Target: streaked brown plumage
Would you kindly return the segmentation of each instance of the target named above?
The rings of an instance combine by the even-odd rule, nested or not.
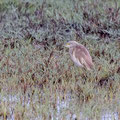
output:
[[[81,67],[85,67],[89,70],[91,70],[93,66],[92,58],[89,53],[87,49],[81,44],[80,44],[75,41],[70,41],[64,46],[69,48],[69,53],[71,57],[71,58],[76,65]]]

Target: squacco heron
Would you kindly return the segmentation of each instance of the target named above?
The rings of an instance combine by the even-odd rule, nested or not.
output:
[[[77,43],[79,42],[74,41],[70,41],[64,46],[68,48],[69,48],[69,53],[73,62],[78,66],[80,67],[84,67],[88,69],[86,70],[91,70],[92,69],[94,64],[93,65],[92,58],[89,53],[87,49],[84,47],[86,46],[82,46],[84,45]]]

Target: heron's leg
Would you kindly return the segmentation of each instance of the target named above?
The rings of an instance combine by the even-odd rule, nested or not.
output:
[[[82,68],[79,67],[78,70],[79,68],[79,73],[82,74],[83,72]]]
[[[87,77],[86,69],[83,67],[84,68],[79,68],[79,72],[81,77],[84,83],[86,81]]]

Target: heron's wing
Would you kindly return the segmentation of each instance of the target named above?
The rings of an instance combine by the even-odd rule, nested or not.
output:
[[[92,59],[87,49],[83,46],[79,46],[75,48],[75,55],[78,60],[79,58],[79,60],[81,63],[82,64],[88,68],[89,69],[91,69],[93,65]]]

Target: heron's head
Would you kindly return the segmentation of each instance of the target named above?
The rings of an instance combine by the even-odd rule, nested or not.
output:
[[[80,44],[75,41],[70,41],[68,42],[64,45],[64,46],[68,48],[75,47],[77,45],[78,45]]]

